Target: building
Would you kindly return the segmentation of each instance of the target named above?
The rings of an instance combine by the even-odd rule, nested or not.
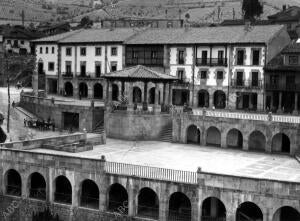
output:
[[[56,24],[46,23],[44,24],[39,24],[41,25],[37,26],[37,30],[42,33],[43,33],[44,36],[48,36],[60,34],[65,32],[69,32],[71,29],[71,27],[69,23],[60,23]]]
[[[293,42],[285,48],[282,52],[268,63],[265,69],[265,78],[266,100],[266,107],[274,112],[283,113],[289,113],[298,114],[300,109],[300,102],[298,98],[300,90],[300,78],[298,72],[300,69],[300,42]]]
[[[179,83],[173,87],[173,105],[180,105],[188,104],[194,107],[205,107],[223,109],[227,107],[231,109],[264,110],[264,90],[263,85],[264,75],[263,68],[265,64],[278,54],[290,41],[290,39],[284,27],[276,25],[269,26],[251,26],[212,27],[196,28],[174,29],[149,29],[134,37],[126,42],[126,66],[135,65],[144,65],[155,68],[178,77]]]
[[[39,72],[45,70],[44,65],[48,65],[48,69],[45,73],[47,77],[47,93],[58,93],[62,95],[86,98],[100,98],[104,92],[95,97],[96,91],[94,83],[101,83],[96,87],[103,90],[105,82],[100,75],[138,65],[142,65],[162,73],[177,77],[178,81],[172,87],[172,104],[178,106],[188,105],[193,107],[222,109],[226,108],[246,110],[264,110],[264,66],[290,43],[290,39],[284,27],[279,25],[270,25],[268,26],[248,26],[216,27],[165,29],[140,29],[136,30],[130,29],[92,29],[80,30],[34,41],[36,49]]]

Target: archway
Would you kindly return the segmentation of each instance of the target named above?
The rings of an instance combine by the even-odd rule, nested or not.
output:
[[[202,216],[201,220],[219,220],[226,221],[226,209],[222,201],[217,198],[213,197],[208,197],[210,198],[205,199],[202,204]]]
[[[226,142],[228,148],[232,148],[241,149],[243,148],[243,136],[241,132],[239,130],[235,129],[231,129],[228,133],[227,135]]]
[[[21,196],[22,188],[22,182],[20,174],[15,170],[13,169],[11,169],[6,172],[6,194],[11,195],[17,196]]]
[[[263,133],[259,131],[255,131],[251,133],[249,139],[249,150],[261,151],[265,151],[266,141],[266,139]]]
[[[224,92],[219,90],[217,91],[215,91],[214,96],[214,105],[216,109],[224,109],[226,106],[226,96]]]
[[[122,210],[122,213],[127,214],[128,214],[128,194],[126,189],[121,185],[117,183],[112,185],[111,186],[109,190],[109,197],[108,210],[111,211],[119,211],[119,209]]]
[[[72,188],[71,184],[68,179],[64,176],[60,175],[62,176],[58,176],[55,180],[55,188],[54,197],[54,201],[59,203],[70,204],[72,203]]]
[[[192,125],[188,127],[187,132],[187,143],[200,144],[200,130],[194,125]]]
[[[200,90],[198,94],[198,107],[203,107],[201,108],[205,107],[208,108],[209,106],[209,93],[205,90]]]
[[[64,87],[65,93],[64,95],[67,96],[71,97],[72,95],[73,97],[73,86],[71,82],[66,82]]]
[[[214,146],[219,147],[221,146],[221,132],[215,127],[211,127],[207,130],[206,141],[206,145],[210,146]]]
[[[155,102],[155,87],[152,87],[149,91],[149,104],[154,104]]]
[[[272,150],[273,152],[290,153],[290,140],[288,136],[286,134],[282,133],[279,133],[275,135],[272,140]]]
[[[133,103],[141,103],[142,101],[142,92],[140,88],[138,87],[134,87],[133,90]]]
[[[119,99],[119,90],[118,85],[114,84],[112,84],[112,100],[114,101],[118,101]]]
[[[236,213],[236,221],[252,220],[259,221],[263,221],[263,214],[260,208],[255,204],[251,202],[245,202],[240,205],[239,206]]]
[[[144,188],[140,190],[138,197],[138,215],[142,217],[145,217],[154,219],[158,219],[159,215],[159,202],[157,194],[151,189],[149,188]]]
[[[94,98],[97,99],[103,99],[103,88],[101,84],[97,83],[94,85]]]
[[[296,221],[300,220],[300,214],[297,210],[292,207],[288,206],[284,206],[277,210],[273,216],[273,217],[272,221]]]
[[[168,220],[171,221],[187,221],[191,220],[191,203],[188,197],[184,194],[180,192],[176,192],[171,195],[169,202],[169,213]]]
[[[80,205],[83,207],[98,209],[99,207],[99,189],[97,185],[94,181],[90,180],[84,180],[82,183],[81,190]]]
[[[36,173],[32,173],[29,178],[29,197],[32,198],[44,200],[46,199],[46,182],[43,176],[39,173],[35,172]]]
[[[86,83],[82,82],[79,84],[79,96],[82,98],[87,98],[88,96],[88,87]]]

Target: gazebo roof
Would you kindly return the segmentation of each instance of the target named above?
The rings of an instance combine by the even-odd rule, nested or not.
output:
[[[175,80],[179,80],[175,77],[167,74],[161,73],[160,73],[151,69],[141,65],[137,65],[132,67],[126,68],[122,70],[109,73],[104,75],[105,78],[109,78],[114,79],[114,78],[118,79],[122,78],[123,79],[131,79],[150,80],[166,80],[170,81]]]

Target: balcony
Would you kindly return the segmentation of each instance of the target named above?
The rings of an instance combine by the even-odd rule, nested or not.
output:
[[[197,58],[196,61],[196,65],[199,66],[227,66],[227,58]]]
[[[230,84],[232,88],[241,89],[262,89],[263,84],[261,80],[256,81],[246,80],[238,80],[232,79]]]
[[[126,58],[126,66],[134,66],[138,65],[153,66],[163,66],[163,58]]]
[[[173,83],[173,86],[176,87],[189,88],[190,84],[190,82],[187,82],[187,79],[181,79]]]
[[[282,84],[276,83],[278,84],[272,84],[268,83],[264,85],[266,90],[279,91],[289,91],[293,92],[295,91],[300,92],[300,84]]]
[[[73,72],[64,72],[63,71],[62,76],[64,79],[69,79],[73,78]]]

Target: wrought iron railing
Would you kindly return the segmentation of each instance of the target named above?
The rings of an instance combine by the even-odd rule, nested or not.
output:
[[[199,66],[227,66],[227,58],[197,58],[196,61],[196,65]]]
[[[232,79],[231,82],[230,86],[234,88],[251,89],[261,89],[263,88],[263,84],[262,80],[252,81],[254,80],[240,80]]]

